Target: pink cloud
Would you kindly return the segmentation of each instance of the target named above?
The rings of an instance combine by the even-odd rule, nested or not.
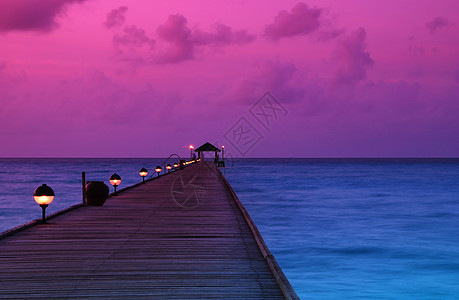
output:
[[[148,63],[157,63],[161,64],[172,63],[179,63],[188,60],[194,59],[196,50],[200,47],[223,47],[233,45],[240,45],[250,43],[255,40],[255,36],[250,34],[245,30],[234,30],[230,27],[223,24],[216,24],[213,31],[208,32],[200,29],[190,30],[187,19],[183,15],[177,14],[169,16],[165,23],[159,26],[156,31],[157,36],[156,40],[147,36],[146,31],[134,25],[125,26],[121,33],[116,33],[113,37],[113,43],[119,54],[122,54],[121,60],[135,63],[132,65],[139,65],[135,62]],[[129,57],[126,57],[125,52],[122,48],[129,49]],[[144,46],[150,46],[142,51],[138,50]]]
[[[263,63],[262,65],[257,66],[256,71],[245,78],[236,83],[235,86],[230,93],[231,103],[248,104],[252,104],[262,95],[268,91],[281,98],[285,103],[301,102],[305,92],[301,85],[296,82],[294,77],[297,72],[297,68],[294,64],[289,62],[283,63],[277,60]]]
[[[107,14],[106,20],[104,23],[105,26],[110,29],[110,28],[119,27],[123,25],[125,21],[126,17],[127,16],[125,16],[128,10],[128,6],[120,6],[119,8],[113,9]]]
[[[333,55],[334,60],[337,66],[336,67],[334,77],[334,81],[338,83],[353,83],[361,80],[365,78],[367,69],[374,65],[374,60],[370,57],[370,53],[366,51],[366,46],[365,41],[366,37],[366,33],[363,28],[359,28],[337,41],[337,45]]]
[[[128,64],[130,67],[135,68],[141,65],[143,65],[149,62],[150,52],[154,49],[155,41],[151,38],[150,38],[144,30],[134,25],[128,25],[130,26],[125,26],[121,32],[114,35],[112,41],[117,53],[116,58],[118,60]]]
[[[125,47],[131,47],[135,48],[137,47],[141,47],[145,45],[154,46],[154,40],[148,37],[144,29],[139,28],[134,25],[130,25],[123,28],[122,34],[115,34],[113,37],[113,42],[116,47],[124,46]]]
[[[321,24],[320,21],[322,10],[318,8],[309,8],[307,4],[300,2],[293,7],[290,12],[284,10],[280,11],[275,18],[273,23],[267,26],[265,30],[265,36],[276,41],[282,38],[308,34],[317,30],[318,30]]]
[[[345,31],[344,29],[340,28],[329,28],[331,29],[323,30],[317,32],[317,40],[320,41],[326,41],[334,39],[342,35]]]
[[[233,44],[240,45],[249,43],[255,40],[255,36],[250,34],[245,30],[241,30],[233,31],[231,27],[221,24],[215,24],[213,32],[209,32],[198,29],[192,30],[188,27],[188,21],[183,15],[178,14],[174,15],[170,15],[167,22],[157,28],[158,39],[167,44],[162,53],[157,54],[157,63],[176,63],[188,60],[193,59],[195,54],[196,48],[204,46],[228,46]]]
[[[329,9],[321,6],[322,1],[297,0],[281,7],[274,1],[256,1],[208,5],[176,1],[161,4],[151,1],[135,1],[113,5],[114,1],[22,0],[0,0],[0,98],[2,106],[0,110],[0,156],[54,156],[169,155],[177,145],[220,136],[268,90],[288,109],[288,117],[281,120],[250,155],[257,156],[399,156],[458,156],[459,140],[456,132],[459,127],[459,59],[454,14],[459,4],[443,5],[437,1],[424,1],[427,14],[397,14],[401,4],[394,0],[379,6],[364,0],[354,5],[334,0]],[[51,34],[30,34],[31,30],[42,32],[53,30]],[[169,18],[170,10],[181,13]],[[47,116],[37,122],[37,115]],[[351,32],[364,24],[366,28]],[[404,6],[414,7],[416,1]],[[406,39],[415,33],[416,39]],[[67,21],[75,25],[68,28]]]
[[[187,19],[182,15],[177,14],[175,15],[170,15],[165,24],[161,25],[157,28],[157,32],[159,39],[167,43],[168,46],[164,52],[158,55],[158,62],[163,63],[175,63],[187,60],[193,58],[194,46],[192,39],[192,34],[187,24]]]
[[[56,18],[64,13],[67,6],[74,3],[81,3],[88,0],[42,0],[38,1],[34,0],[23,0],[19,1],[15,0],[2,0],[0,3],[0,31],[12,31],[16,30],[23,31],[42,31],[46,32],[52,30],[58,26]]]
[[[239,31],[234,31],[232,40],[234,44],[242,45],[243,44],[250,43],[256,40],[256,36],[248,33],[247,30],[237,30]]]
[[[250,34],[245,30],[233,31],[231,27],[221,24],[216,24],[214,27],[214,32],[208,32],[200,30],[195,30],[193,33],[193,40],[196,45],[209,45],[226,46],[232,44],[242,44],[249,43],[255,40],[256,38],[255,36]]]
[[[441,17],[436,17],[431,21],[430,21],[425,24],[427,28],[432,34],[436,32],[441,29],[446,28],[453,25],[451,24],[447,18]]]

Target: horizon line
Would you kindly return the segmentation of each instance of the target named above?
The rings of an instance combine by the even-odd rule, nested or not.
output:
[[[225,160],[236,159],[459,159],[459,156],[447,156],[443,157],[433,156],[383,156],[379,157],[375,156],[369,156],[367,157],[363,156],[343,157],[335,156],[337,157],[296,157],[292,156],[286,157],[269,157],[265,156],[263,157],[237,157],[225,158]],[[39,156],[35,157],[29,156],[19,156],[17,157],[0,157],[0,159],[165,159],[161,156],[155,157],[55,157]]]

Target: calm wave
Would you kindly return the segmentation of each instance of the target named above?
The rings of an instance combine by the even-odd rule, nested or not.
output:
[[[305,299],[459,299],[459,159],[347,159],[343,160],[331,159],[316,160],[300,159],[274,159],[235,160],[233,167],[225,171],[238,196],[249,211],[268,245],[299,295]]]
[[[56,195],[55,199],[46,210],[48,214],[82,202],[82,181],[81,172],[86,172],[86,180],[104,181],[113,193],[113,188],[110,184],[108,179],[116,171],[122,178],[122,182],[119,188],[123,188],[141,181],[139,170],[145,166],[150,172],[148,176],[153,172],[156,165],[164,163],[164,159],[46,159],[0,159],[0,190],[4,191],[0,195],[0,232],[22,224],[40,217],[40,208],[35,202],[32,195],[35,188],[44,183],[52,187]]]

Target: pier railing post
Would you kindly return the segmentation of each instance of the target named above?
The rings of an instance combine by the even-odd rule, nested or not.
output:
[[[83,205],[86,205],[86,190],[85,186],[86,184],[85,176],[85,172],[82,172],[82,199]]]

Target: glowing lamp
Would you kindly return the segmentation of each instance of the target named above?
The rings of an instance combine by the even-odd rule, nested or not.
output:
[[[194,158],[193,157],[193,152],[194,146],[192,145],[189,146],[190,152],[190,159]]]
[[[169,164],[167,164],[166,168],[170,173],[170,171],[172,168],[173,167]]]
[[[145,168],[141,168],[139,172],[140,176],[143,178],[143,182],[144,182],[144,178],[148,175],[148,170]]]
[[[180,165],[178,163],[174,163],[173,167],[174,165],[174,168],[176,168]]]
[[[35,189],[35,190],[33,194],[35,200],[37,204],[39,204],[42,209],[42,223],[46,223],[45,212],[46,209],[50,203],[54,200],[54,195],[55,197],[54,191],[50,187],[45,184],[44,184]]]
[[[110,183],[113,185],[115,192],[114,194],[116,195],[116,189],[119,184],[120,186],[121,181],[121,177],[118,174],[114,173],[109,179]]]
[[[162,170],[163,169],[159,166],[156,166],[155,171],[156,171],[158,175],[159,177],[159,175]]]

